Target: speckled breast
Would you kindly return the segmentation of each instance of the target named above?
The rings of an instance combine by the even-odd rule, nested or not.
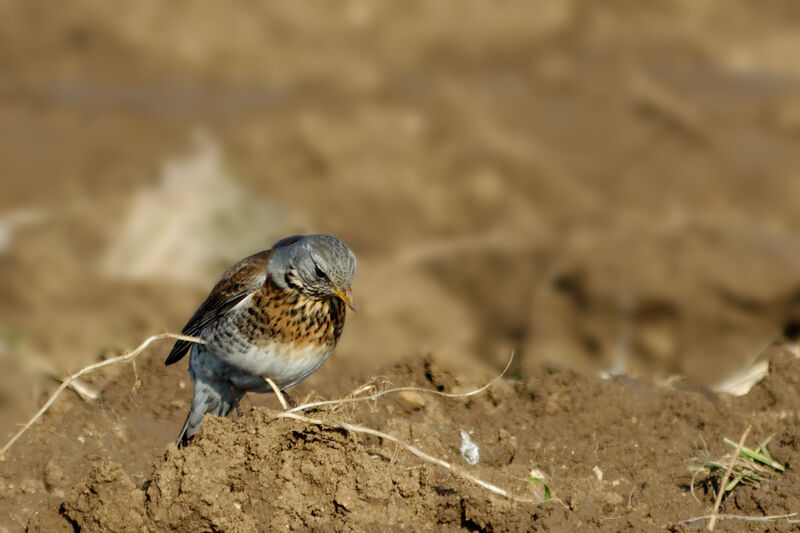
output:
[[[207,346],[226,362],[252,374],[272,378],[282,389],[295,384],[314,371],[330,356],[342,332],[346,313],[344,303],[337,299],[322,300],[307,297],[292,288],[283,289],[268,281],[258,290],[252,293],[206,331],[203,335],[207,342]]]

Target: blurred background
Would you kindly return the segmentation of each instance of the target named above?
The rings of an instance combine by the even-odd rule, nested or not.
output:
[[[794,315],[800,297],[800,4],[794,1],[695,0],[636,2],[523,1],[257,2],[76,0],[68,7],[41,1],[0,3],[0,430],[8,437],[57,384],[52,378],[133,347],[152,334],[179,330],[226,266],[292,232],[334,232],[354,249],[360,260],[355,289],[360,312],[351,315],[336,357],[305,384],[347,392],[353,376],[370,376],[391,362],[431,355],[471,368],[500,369],[516,347],[515,377],[548,360],[586,372],[610,372],[657,380],[676,374],[709,384],[745,367]],[[170,348],[164,344],[147,355],[160,360]],[[164,390],[165,402],[189,393]]]

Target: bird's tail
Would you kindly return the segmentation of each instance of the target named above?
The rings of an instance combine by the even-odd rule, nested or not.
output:
[[[183,447],[192,439],[201,426],[206,412],[222,417],[227,417],[232,411],[241,395],[236,394],[228,382],[208,381],[201,379],[195,379],[193,397],[191,407],[180,433],[177,443],[178,447]]]
[[[178,437],[177,443],[178,449],[186,446],[193,436],[199,426],[195,427],[194,426],[190,432],[190,423],[192,416],[192,412],[190,411]]]

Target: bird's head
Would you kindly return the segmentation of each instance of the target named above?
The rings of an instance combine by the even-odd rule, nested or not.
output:
[[[294,238],[287,238],[273,245],[275,250],[269,262],[268,271],[275,283],[282,287],[295,287],[302,293],[310,297],[322,299],[337,297],[355,311],[355,306],[351,292],[357,261],[354,253],[340,240],[333,235],[315,234]]]

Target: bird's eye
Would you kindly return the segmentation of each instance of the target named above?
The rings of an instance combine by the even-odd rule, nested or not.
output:
[[[328,279],[328,276],[319,267],[315,265],[315,274],[319,279],[326,280]]]

